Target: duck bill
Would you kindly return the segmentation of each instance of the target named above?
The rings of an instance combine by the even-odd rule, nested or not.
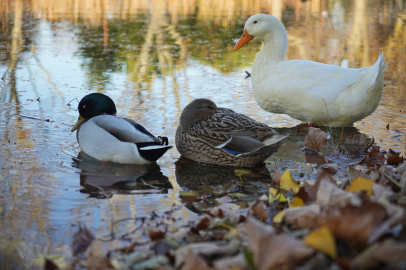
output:
[[[235,51],[239,49],[245,45],[247,43],[254,38],[253,36],[249,35],[246,29],[245,29],[241,37],[233,49]]]
[[[86,120],[86,118],[85,118],[80,115],[79,116],[79,117],[77,121],[71,130],[71,132],[75,131],[79,126],[82,122]]]

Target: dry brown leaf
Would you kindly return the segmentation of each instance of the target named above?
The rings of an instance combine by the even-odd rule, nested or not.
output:
[[[185,261],[187,256],[189,252],[193,252],[195,254],[200,254],[208,256],[214,255],[218,256],[225,255],[233,255],[237,253],[241,245],[240,241],[234,238],[227,244],[223,244],[223,242],[219,243],[217,242],[209,242],[195,243],[187,244],[183,246],[176,250],[175,255],[175,268],[179,268],[180,265]]]
[[[396,156],[398,155],[388,154],[387,160],[387,164],[393,165],[397,165],[404,162],[404,157]]]
[[[89,250],[89,254],[87,260],[87,266],[89,270],[105,270],[114,269],[114,268],[110,262],[110,261],[105,255],[105,253],[103,249],[103,244],[104,243],[99,240],[93,240],[91,244]]]
[[[305,154],[306,163],[310,163],[319,165],[323,165],[326,164],[326,160],[325,160],[324,156],[318,155],[311,155]]]
[[[242,269],[246,269],[246,261],[244,255],[241,253],[238,254],[238,255],[230,257],[227,257],[219,259],[213,261],[213,265],[214,265],[216,269],[221,270]]]
[[[309,129],[309,133],[307,136],[306,134],[304,146],[314,149],[319,152],[322,147],[324,146],[327,141],[328,133],[322,131],[321,129],[317,128],[310,127]]]
[[[322,205],[329,206],[335,205],[336,206],[342,206],[350,204],[355,205],[361,206],[362,202],[356,193],[345,192],[332,183],[326,180],[322,180],[319,187],[317,191],[317,197],[316,202]]]
[[[296,195],[298,197],[302,198],[304,202],[315,201],[317,196],[317,192],[319,188],[321,181],[325,180],[330,182],[334,185],[336,185],[334,178],[328,173],[323,172],[319,171],[317,178],[317,179],[314,185],[309,184],[306,182]]]
[[[229,204],[224,204],[220,206],[205,211],[206,213],[213,217],[223,218],[225,217],[232,222],[236,224],[245,221],[245,216],[242,215],[236,211],[234,211],[240,208],[239,205],[227,203]]]
[[[316,204],[311,204],[313,205],[306,205],[308,206],[289,208],[284,210],[285,214],[285,221],[289,224],[291,224],[294,228],[299,229],[310,228],[314,228],[318,227],[319,224],[320,206]]]
[[[93,234],[88,230],[86,226],[79,226],[79,230],[74,234],[72,242],[72,251],[74,255],[84,252],[85,252],[91,243],[95,238]]]
[[[213,222],[213,218],[209,215],[207,214],[203,214],[197,217],[197,223],[194,229],[198,231],[207,229],[212,223]]]
[[[327,217],[322,223],[330,228],[330,229],[336,237],[352,242],[357,242],[363,244],[367,244],[370,236],[374,230],[376,228],[384,221],[387,216],[385,208],[379,204],[366,199],[363,203],[361,207],[349,205],[339,208],[337,213],[336,213],[331,217]]]
[[[267,210],[265,203],[261,200],[257,200],[257,201],[253,203],[249,206],[249,211],[248,209],[249,214],[252,214],[257,217],[263,221],[266,221],[268,213]]]
[[[156,224],[158,225],[153,225],[149,227],[147,227],[147,233],[150,239],[155,240],[159,239],[164,237],[168,229],[168,225],[166,224]]]
[[[272,176],[273,182],[274,184],[278,186],[280,185],[280,181],[282,177],[283,174],[279,171],[275,171]]]
[[[378,148],[374,148],[368,153],[368,157],[361,163],[366,164],[384,164],[386,160],[386,159],[383,153],[382,154]]]
[[[233,200],[227,195],[224,196],[216,199],[215,199],[218,205],[221,205],[227,203],[229,203]]]
[[[213,270],[216,268],[209,267],[206,262],[205,262],[201,256],[195,254],[190,250],[189,249],[185,262],[181,268],[179,269],[184,270]]]
[[[338,172],[338,169],[332,166],[324,165],[325,166],[321,166],[320,169],[325,172],[332,174],[334,174]]]
[[[353,269],[357,269],[361,270],[366,269],[370,269],[378,267],[380,262],[385,264],[401,268],[402,266],[406,264],[406,243],[397,243],[391,239],[387,239],[381,243],[378,243],[370,247],[366,250],[360,254],[351,261],[351,266]]]
[[[273,227],[264,224],[254,218],[250,217],[247,220],[246,225],[247,237],[249,246],[253,253],[254,262],[258,270],[273,270],[289,268],[301,262],[313,254],[314,250],[303,243],[303,242],[285,234],[276,234]]]

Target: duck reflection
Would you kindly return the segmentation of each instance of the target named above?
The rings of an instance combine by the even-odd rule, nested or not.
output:
[[[73,167],[80,169],[80,183],[83,188],[80,192],[90,194],[91,197],[102,198],[111,198],[115,194],[167,193],[172,186],[169,181],[168,177],[164,176],[159,167],[156,163],[145,165],[130,165],[99,161],[89,156],[82,152],[80,152],[75,160],[73,157]]]

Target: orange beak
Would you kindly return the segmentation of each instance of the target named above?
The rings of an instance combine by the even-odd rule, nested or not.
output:
[[[254,38],[253,36],[249,35],[246,29],[245,29],[241,37],[233,49],[235,51],[239,49],[245,45],[247,43]]]

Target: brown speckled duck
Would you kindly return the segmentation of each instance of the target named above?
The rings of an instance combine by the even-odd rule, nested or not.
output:
[[[268,126],[258,122],[242,114],[237,113],[230,109],[222,108],[218,108],[214,102],[208,99],[196,99],[186,106],[182,112],[180,118],[180,122],[176,132],[175,142],[178,150],[182,156],[195,161],[213,164],[230,166],[245,167],[253,167],[261,163],[275,152],[281,143],[289,135],[284,135],[280,134]]]

